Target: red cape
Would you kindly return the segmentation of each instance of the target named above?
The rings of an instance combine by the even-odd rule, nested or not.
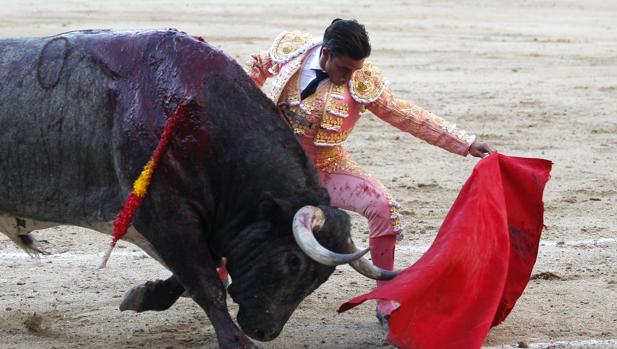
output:
[[[542,198],[544,187],[549,178],[552,163],[546,160],[510,157],[495,153],[480,161],[463,187],[446,218],[435,240],[427,252],[414,264],[400,273],[395,279],[367,294],[356,297],[341,306],[338,311],[343,312],[369,299],[390,299],[399,303],[400,307],[392,313],[389,322],[388,341],[401,348],[480,348],[490,328],[502,322],[507,316],[527,285],[536,259],[543,222],[544,208]]]

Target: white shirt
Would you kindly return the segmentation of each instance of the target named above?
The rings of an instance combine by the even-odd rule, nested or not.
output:
[[[320,45],[313,48],[303,67],[301,68],[300,85],[300,91],[303,91],[308,85],[316,76],[314,69],[323,70],[320,65],[319,61],[321,48],[321,45]]]

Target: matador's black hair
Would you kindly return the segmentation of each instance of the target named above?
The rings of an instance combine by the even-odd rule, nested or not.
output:
[[[364,25],[358,23],[355,19],[347,20],[336,18],[332,22],[325,30],[323,41],[323,47],[327,47],[330,50],[330,54],[336,57],[347,57],[358,60],[368,57],[371,51],[368,34],[365,29]]]

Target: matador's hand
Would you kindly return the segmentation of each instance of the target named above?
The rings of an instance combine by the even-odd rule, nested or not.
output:
[[[469,154],[473,155],[472,156],[484,158],[486,156],[496,151],[495,150],[494,148],[493,148],[487,143],[479,139],[476,139],[470,146],[469,150]]]

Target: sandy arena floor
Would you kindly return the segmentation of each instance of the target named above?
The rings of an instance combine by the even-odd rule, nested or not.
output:
[[[309,6],[299,1],[93,1],[60,0],[46,1],[5,1],[0,8],[0,37],[47,36],[71,30],[97,28],[135,29],[172,27],[202,37],[243,62],[250,52],[267,48],[276,35],[286,29],[308,30],[318,36],[333,17],[356,18],[367,26],[373,45],[372,60],[384,70],[397,94],[480,135],[505,154],[548,158],[556,163],[545,195],[546,225],[534,274],[545,276],[532,281],[507,320],[488,334],[486,348],[513,348],[523,341],[533,348],[617,348],[617,54],[617,3],[608,1],[403,1],[337,1],[316,0]],[[109,237],[75,227],[58,227],[36,233],[37,238],[48,242],[53,255],[35,260],[13,246],[4,236],[0,237],[0,348],[216,348],[216,335],[202,310],[190,300],[183,299],[167,312],[138,314],[118,312],[118,305],[126,289],[150,279],[166,277],[169,273],[130,244],[115,250],[107,270],[96,269]],[[407,267],[428,248],[449,208],[477,159],[457,157],[402,133],[367,113],[350,138],[348,147],[356,160],[385,184],[402,203],[409,232],[397,249],[397,267]],[[375,320],[373,304],[368,303],[344,314],[336,314],[338,306],[352,296],[367,292],[374,284],[344,266],[301,305],[276,341],[258,344],[265,348],[377,348],[389,346]],[[365,220],[354,216],[355,241],[365,246],[367,237]]]

